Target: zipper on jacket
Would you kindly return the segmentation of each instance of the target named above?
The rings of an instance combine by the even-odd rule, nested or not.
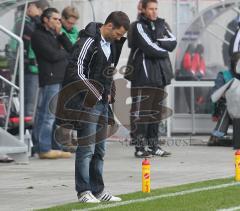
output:
[[[143,65],[146,77],[148,78],[148,75],[146,65],[145,58],[145,54],[143,52]]]

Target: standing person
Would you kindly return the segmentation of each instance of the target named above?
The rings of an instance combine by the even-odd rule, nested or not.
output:
[[[65,34],[71,42],[74,45],[76,42],[77,41],[79,32],[76,26],[76,23],[79,18],[79,14],[77,9],[74,7],[68,6],[63,9],[62,14],[61,20],[62,26],[61,32]]]
[[[35,139],[39,146],[37,146],[40,159],[46,159],[67,158],[71,157],[71,153],[67,152],[63,152],[59,150],[53,150],[52,146],[53,128],[55,117],[49,110],[49,104],[52,98],[57,94],[60,89],[60,85],[64,79],[65,70],[68,60],[68,52],[62,47],[66,44],[59,41],[61,36],[60,31],[62,26],[60,20],[60,15],[57,9],[53,8],[49,8],[44,10],[41,18],[41,26],[33,33],[32,38],[32,46],[36,56],[39,67],[39,86],[40,86],[38,102],[35,120],[35,125],[33,131],[33,139]]]
[[[159,88],[164,89],[165,86],[169,84],[173,76],[169,55],[168,51],[173,51],[176,46],[176,39],[171,32],[169,27],[164,19],[158,18],[157,13],[158,0],[142,0],[142,12],[139,16],[137,21],[131,27],[132,38],[131,41],[131,52],[129,56],[128,66],[129,65],[133,67],[133,71],[127,75],[127,79],[131,81],[131,86],[135,89],[132,100],[133,100],[131,111],[132,120],[131,121],[131,135],[134,143],[136,143],[135,152],[135,156],[140,158],[145,157],[149,157],[153,155],[160,156],[165,156],[171,154],[163,150],[162,150],[158,143],[158,130],[159,122],[146,122],[137,124],[132,126],[133,122],[136,122],[140,117],[145,115],[147,111],[152,111],[152,116],[154,108],[157,108],[161,115],[161,109],[158,107],[163,98],[163,92],[159,92]],[[151,101],[144,101],[143,98],[150,95],[151,94]],[[147,91],[146,87],[151,87],[151,93]]]
[[[25,20],[22,37],[24,44],[24,82],[25,80],[24,89],[24,112],[25,116],[29,116],[31,117],[33,116],[36,99],[38,88],[38,67],[35,54],[32,49],[31,43],[31,39],[32,35],[36,28],[39,23],[40,25],[40,17],[44,9],[45,9],[50,6],[48,2],[44,0],[39,0],[41,1],[30,2],[28,3]],[[20,18],[17,22],[14,28],[14,32],[19,35],[21,30],[22,24],[22,18]]]
[[[78,119],[81,123],[81,127],[77,129],[78,139],[78,145],[76,153],[75,172],[76,191],[80,202],[95,203],[102,201],[120,201],[120,198],[113,196],[109,193],[104,191],[103,172],[103,160],[106,145],[105,143],[108,120],[108,106],[111,101],[111,93],[112,75],[107,74],[107,68],[116,66],[121,52],[122,45],[125,40],[123,36],[129,28],[130,21],[127,15],[120,11],[115,11],[108,16],[104,24],[92,22],[87,25],[85,29],[80,32],[80,37],[75,46],[69,63],[67,67],[64,82],[64,87],[70,85],[74,82],[82,82],[86,89],[82,88],[98,102],[92,107],[86,106],[85,97],[80,94],[73,99],[68,108],[72,110],[88,111],[88,115],[86,119]],[[94,122],[90,122],[93,114],[97,114]],[[102,86],[102,93],[97,87],[96,82]],[[100,129],[102,136],[96,135]],[[65,103],[59,100],[59,104]],[[92,80],[97,81],[93,84]]]
[[[61,21],[62,25],[61,32],[64,37],[69,40],[71,44],[67,50],[70,52],[72,50],[72,46],[77,42],[79,32],[76,26],[76,23],[79,18],[79,14],[77,9],[74,7],[68,6],[63,9],[61,16]],[[73,132],[70,128],[61,127],[56,129],[55,131],[54,138],[64,151],[73,152],[77,151],[76,150],[76,146],[72,143]]]

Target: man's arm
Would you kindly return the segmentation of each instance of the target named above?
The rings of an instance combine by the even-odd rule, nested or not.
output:
[[[142,50],[146,56],[154,58],[165,58],[168,56],[168,52],[164,49],[158,46],[157,43],[153,42],[152,40],[146,32],[142,24],[141,23],[137,23],[135,27],[135,33],[134,33],[136,41],[136,46]]]
[[[94,53],[94,39],[93,39],[89,37],[89,38],[86,39],[82,38],[77,45],[77,48],[75,45],[75,49],[73,52],[73,57],[76,62],[77,62],[76,67],[77,65],[77,74],[78,80],[82,80],[85,84],[90,92],[96,96],[98,100],[101,100],[102,98],[101,94],[99,92],[92,83],[90,83],[88,76],[89,75],[88,70],[89,72],[89,64]]]
[[[172,52],[176,47],[177,43],[176,38],[172,33],[168,24],[166,22],[165,25],[165,30],[164,37],[162,38],[158,38],[157,40],[160,47],[168,51]]]

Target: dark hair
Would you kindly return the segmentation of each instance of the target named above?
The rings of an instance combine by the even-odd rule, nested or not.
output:
[[[200,54],[203,54],[204,52],[204,48],[202,44],[198,44],[196,47],[195,53],[196,52]]]
[[[29,1],[27,5],[27,7],[28,7],[33,4],[37,6],[36,7],[42,10],[42,11],[49,7],[50,6],[47,0],[39,0],[37,1]],[[23,11],[25,7],[25,5],[26,3],[23,4],[17,7],[18,12],[19,11]]]
[[[107,18],[104,24],[107,25],[105,24],[112,23],[114,27],[115,28],[119,28],[123,26],[125,30],[128,30],[130,25],[130,21],[128,16],[124,12],[120,11],[115,11],[111,13]]]
[[[195,49],[194,44],[192,43],[190,43],[187,48],[186,51],[186,52],[190,52],[188,53],[193,54]]]
[[[40,0],[35,2],[36,7],[42,9],[40,10],[44,10],[50,6],[48,1],[46,0]]]
[[[32,4],[36,5],[35,6],[43,11],[44,10],[50,6],[47,0],[39,0],[37,1],[29,1],[28,3],[28,7]]]
[[[45,17],[49,19],[52,15],[54,13],[59,13],[59,11],[55,8],[48,8],[44,10],[41,16],[41,23],[44,23],[44,21],[43,21]]]
[[[62,12],[62,17],[66,18],[64,19],[70,19],[68,18],[72,17],[76,19],[79,19],[79,15],[78,10],[74,7],[68,6],[64,8]]]
[[[143,0],[141,1],[142,5],[142,8],[146,9],[147,8],[147,4],[150,3],[158,3],[158,0]]]

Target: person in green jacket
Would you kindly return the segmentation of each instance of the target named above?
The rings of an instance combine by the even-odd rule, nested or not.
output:
[[[74,7],[68,6],[64,8],[62,12],[61,23],[62,21],[62,27],[61,31],[66,35],[73,45],[74,45],[78,38],[79,31],[78,30],[76,26],[75,26],[78,19],[79,19],[79,15],[78,10]]]

